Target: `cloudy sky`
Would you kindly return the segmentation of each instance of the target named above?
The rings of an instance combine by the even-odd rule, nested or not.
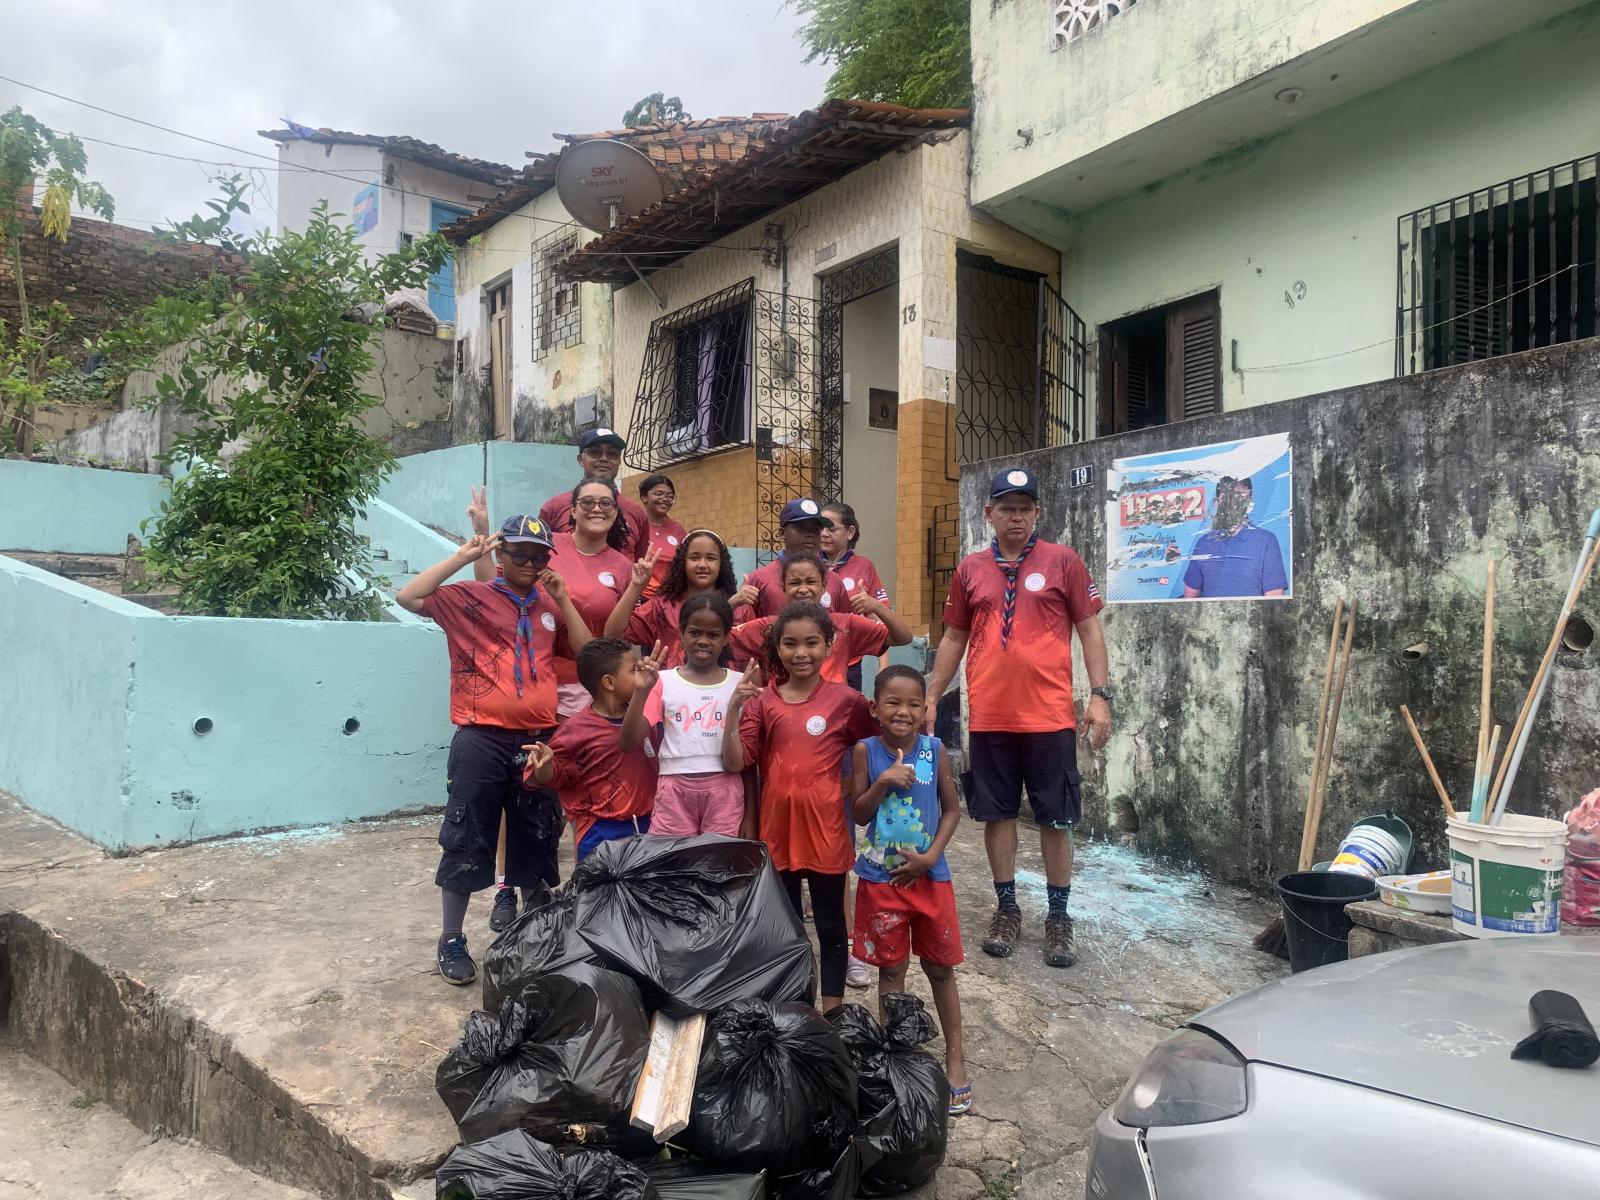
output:
[[[271,4],[185,0],[0,0],[0,75],[267,158],[254,158],[155,130],[0,80],[0,110],[19,104],[57,130],[71,130],[85,139],[91,171],[114,195],[118,222],[143,226],[192,214],[215,192],[207,176],[236,169],[163,158],[143,150],[257,167],[265,202],[275,194],[274,145],[255,134],[289,117],[298,123],[360,132],[413,135],[460,153],[521,166],[525,150],[553,150],[551,134],[612,128],[636,99],[656,90],[679,96],[695,117],[767,111],[795,112],[820,100],[829,68],[804,65],[796,15],[777,0],[680,0],[676,4],[598,3],[593,0],[485,0],[427,5],[406,0],[276,0]],[[252,205],[269,222],[266,202]]]

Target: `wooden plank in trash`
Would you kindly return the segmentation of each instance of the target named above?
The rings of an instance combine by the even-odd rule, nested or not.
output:
[[[663,1143],[687,1127],[705,1027],[705,1015],[699,1014],[679,1019],[657,1012],[652,1021],[650,1046],[636,1092],[630,1118],[632,1125],[652,1132],[655,1142]]]

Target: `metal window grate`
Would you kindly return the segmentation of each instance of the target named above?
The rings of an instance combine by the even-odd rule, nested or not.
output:
[[[578,248],[579,236],[575,226],[566,225],[534,241],[531,254],[532,278],[532,315],[533,359],[539,361],[552,351],[578,344],[582,341],[581,300],[580,283],[560,276],[556,269],[558,263]]]
[[[1138,0],[1053,0],[1051,49],[1058,49],[1105,25],[1112,17],[1133,7]]]
[[[1405,215],[1398,220],[1396,371],[1401,376],[1596,335],[1600,305],[1600,275],[1595,268],[1600,206],[1596,185],[1598,154],[1524,175]]]
[[[652,321],[642,368],[627,455],[630,465],[648,471],[748,440],[750,381],[750,320],[755,293],[753,277]]]
[[[792,295],[758,292],[755,298],[754,397],[758,558],[767,562],[782,544],[779,517],[789,499],[811,496],[824,503],[839,499],[843,482],[843,340],[839,306]]]

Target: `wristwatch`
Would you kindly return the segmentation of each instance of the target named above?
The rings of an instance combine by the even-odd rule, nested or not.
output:
[[[1101,687],[1095,687],[1091,689],[1091,695],[1099,697],[1105,700],[1108,705],[1114,705],[1115,699],[1114,688],[1109,685]]]

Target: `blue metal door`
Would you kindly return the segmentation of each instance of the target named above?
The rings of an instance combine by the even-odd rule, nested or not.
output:
[[[428,293],[429,304],[437,320],[453,322],[456,318],[456,305],[454,292],[453,257],[430,278]],[[437,201],[430,201],[430,230],[435,231],[471,213],[470,209]]]

